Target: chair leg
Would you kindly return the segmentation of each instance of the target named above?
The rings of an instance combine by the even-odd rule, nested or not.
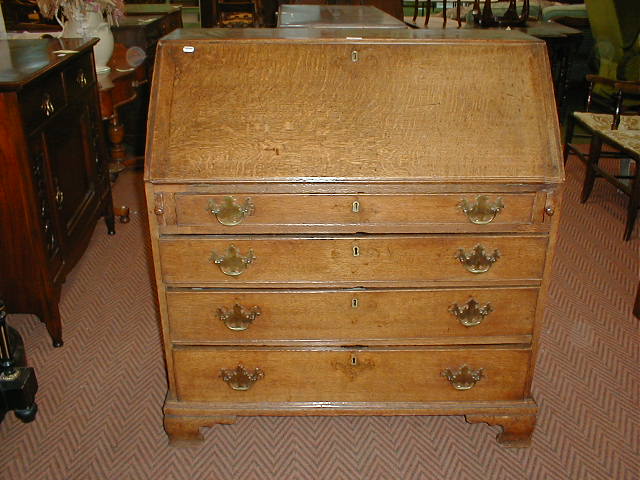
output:
[[[585,203],[589,197],[593,188],[596,177],[596,172],[593,166],[598,164],[602,145],[602,141],[598,135],[593,135],[590,146],[589,155],[586,164],[586,169],[585,178],[581,195],[581,203]]]
[[[627,218],[624,236],[624,240],[626,241],[630,239],[632,234],[635,222],[637,217],[638,209],[640,206],[640,162],[636,160],[636,173],[633,182],[627,212]]]
[[[563,160],[566,165],[569,152],[569,146],[572,140],[575,126],[575,122],[572,115],[568,117],[566,126],[565,135],[565,141],[563,149]]]

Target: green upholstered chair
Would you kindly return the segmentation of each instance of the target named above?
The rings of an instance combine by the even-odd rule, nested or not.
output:
[[[616,91],[612,85],[617,81],[640,81],[640,6],[637,0],[585,0],[591,30],[595,44],[594,56],[598,66],[596,82],[592,84],[592,103],[610,112],[616,101]],[[638,97],[631,94],[626,97],[624,108],[628,105],[639,105],[640,101]]]

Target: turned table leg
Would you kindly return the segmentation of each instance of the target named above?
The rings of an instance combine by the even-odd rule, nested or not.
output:
[[[529,446],[531,442],[531,438],[536,422],[536,415],[528,414],[530,415],[466,415],[467,422],[472,423],[485,423],[502,427],[502,431],[497,435],[497,442],[506,447],[520,448]]]
[[[119,119],[117,111],[114,111],[109,121],[108,130],[108,134],[111,145],[111,161],[109,167],[109,171],[112,176],[117,176],[124,168],[124,162],[126,155],[126,150],[123,142],[125,133],[124,126]]]

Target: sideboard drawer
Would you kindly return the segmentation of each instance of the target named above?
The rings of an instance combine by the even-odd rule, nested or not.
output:
[[[86,89],[95,82],[95,71],[92,60],[90,56],[83,56],[83,57],[69,65],[64,71],[63,76],[68,98],[73,98],[82,91]]]
[[[463,289],[429,290],[422,289],[392,290],[334,290],[330,291],[278,290],[261,291],[249,290],[224,291],[216,290],[199,291],[191,290],[167,291],[166,296],[171,337],[175,343],[206,342],[222,344],[287,344],[303,342],[329,344],[362,344],[366,342],[405,344],[488,343],[489,337],[496,337],[494,344],[508,336],[531,336],[538,292],[537,288],[496,288],[471,290]]]
[[[391,235],[385,236],[327,237],[273,237],[267,236],[224,238],[212,236],[174,236],[160,238],[159,251],[164,282],[172,284],[210,284],[258,286],[281,283],[310,284],[326,282],[338,285],[369,286],[397,283],[418,286],[428,282],[469,284],[475,282],[500,281],[518,281],[539,282],[542,276],[548,240],[546,236],[450,236]],[[465,266],[460,259],[468,256],[471,266]],[[473,273],[469,269],[487,270],[483,273]]]
[[[396,231],[402,230],[402,226],[431,228],[435,225],[456,225],[460,228],[479,231],[488,226],[504,225],[503,230],[533,223],[535,193],[509,194],[482,194],[472,193],[450,194],[402,194],[394,195],[372,194],[338,195],[315,194],[311,195],[291,194],[216,195],[185,193],[175,195],[176,225],[180,227],[206,227],[206,231],[212,233],[255,233],[256,227],[263,233],[281,233],[284,228],[291,230],[302,226],[307,232],[316,227],[320,231],[325,231],[328,226],[354,226],[353,231],[366,231],[367,227],[386,225],[396,227]]]
[[[66,103],[61,74],[58,72],[46,76],[31,83],[22,90],[19,95],[26,131],[29,132],[36,128],[43,122],[54,115],[65,107]]]
[[[505,401],[522,399],[531,352],[527,349],[449,348],[400,348],[355,350],[343,349],[326,350],[294,349],[286,350],[260,349],[197,348],[173,348],[174,370],[178,400],[196,402],[319,402],[435,402],[456,401],[465,402],[498,400]],[[447,369],[455,372],[465,365],[475,371],[482,369],[481,379],[469,389],[457,390],[445,376]],[[245,382],[241,375],[224,381],[223,370],[234,370],[239,366],[250,374],[259,374],[255,383]],[[236,388],[248,388],[244,390],[233,389],[229,384],[238,381]]]

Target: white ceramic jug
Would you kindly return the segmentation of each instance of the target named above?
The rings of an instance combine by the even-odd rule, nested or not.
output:
[[[82,12],[73,12],[65,22],[61,22],[60,19],[56,17],[63,27],[62,38],[87,38],[96,37],[100,39],[98,43],[94,46],[94,54],[97,73],[107,73],[110,69],[107,65],[113,52],[114,46],[114,39],[109,25],[104,19],[101,12],[97,11],[84,11]]]

